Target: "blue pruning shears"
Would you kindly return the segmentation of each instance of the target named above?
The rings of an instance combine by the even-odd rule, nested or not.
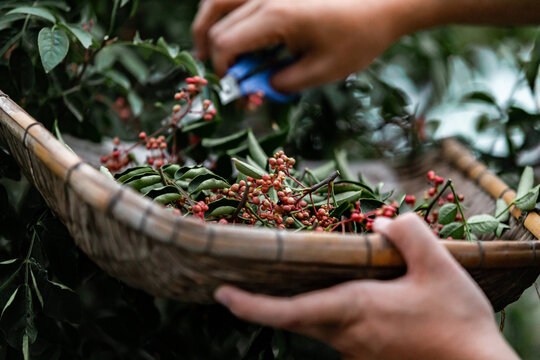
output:
[[[298,94],[285,94],[277,91],[270,85],[270,80],[274,73],[295,61],[292,56],[288,56],[283,59],[278,59],[278,55],[285,48],[281,46],[265,53],[243,55],[237,63],[230,68],[224,77],[220,80],[221,89],[218,93],[222,104],[227,104],[241,97],[258,92],[262,92],[266,98],[276,102],[284,103],[292,101],[298,97]]]

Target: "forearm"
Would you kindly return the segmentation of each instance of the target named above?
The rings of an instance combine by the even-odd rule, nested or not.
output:
[[[420,30],[443,25],[457,24],[478,25],[498,25],[503,26],[540,24],[540,0],[535,0],[389,0],[391,9],[396,20],[397,31],[401,36]]]

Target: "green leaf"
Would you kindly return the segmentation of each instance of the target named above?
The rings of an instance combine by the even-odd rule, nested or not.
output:
[[[510,212],[509,212],[507,203],[501,198],[498,198],[496,202],[495,215],[497,215],[501,214],[497,219],[501,222],[506,222],[509,220],[510,216]],[[503,213],[502,213],[505,209],[507,210]]]
[[[310,169],[311,173],[317,178],[314,182],[318,182],[327,177],[335,170],[337,166],[335,161],[333,160],[325,163],[313,169]]]
[[[60,29],[42,28],[38,35],[38,46],[41,59],[45,72],[49,72],[62,62],[68,52],[69,46],[69,40],[65,32]]]
[[[144,101],[143,103],[143,101],[138,95],[135,91],[130,91],[127,96],[127,99],[130,105],[132,111],[135,116],[137,116],[141,115],[143,108]]]
[[[449,224],[448,224],[443,227],[439,233],[440,238],[446,239],[446,238],[450,237],[456,239],[462,239],[464,235],[464,224],[460,222],[453,222]]]
[[[532,189],[519,199],[515,200],[515,204],[517,208],[523,211],[530,211],[534,210],[538,201],[539,192],[540,188],[540,184]]]
[[[357,178],[352,172],[349,166],[347,159],[347,153],[345,149],[341,149],[337,150],[337,148],[334,153],[335,160],[337,165],[337,169],[339,170],[340,174],[340,178],[343,180],[350,180],[354,181],[358,180]]]
[[[150,72],[146,65],[139,57],[136,53],[127,48],[127,46],[117,46],[114,48],[117,53],[117,59],[137,80],[140,84],[145,84],[148,79]]]
[[[208,205],[208,210],[209,216],[215,216],[216,214],[212,213],[216,210],[223,207],[231,207],[235,209],[237,208],[240,202],[239,200],[226,198],[221,198],[221,199],[211,202]]]
[[[67,24],[65,24],[65,26],[79,41],[83,46],[86,50],[87,49],[92,45],[92,40],[93,40],[91,35],[89,32],[85,31],[77,25]]]
[[[257,168],[245,162],[239,160],[235,158],[233,158],[234,163],[237,170],[241,173],[247,176],[249,176],[256,179],[261,179],[262,177],[265,173],[261,171]]]
[[[5,15],[18,14],[23,14],[27,15],[34,16],[47,20],[53,23],[56,23],[56,20],[53,14],[49,11],[43,8],[22,6],[11,10]]]
[[[175,174],[180,168],[180,166],[176,164],[166,164],[161,167],[162,172],[168,177],[172,179],[174,179]]]
[[[511,228],[510,227],[510,226],[506,224],[499,223],[496,230],[495,229],[495,233],[498,239],[499,238],[500,238],[505,229]]]
[[[347,191],[349,192],[344,192],[337,194],[336,193],[335,199],[337,203],[336,206],[338,206],[342,203],[353,203],[359,199],[361,198],[362,192],[360,191]],[[319,206],[323,205],[327,203],[326,199],[323,200],[316,203],[315,202],[315,206]],[[331,197],[330,199],[330,203],[333,203],[333,199]]]
[[[76,324],[79,323],[81,316],[81,305],[79,297],[75,292],[65,285],[51,281],[47,277],[47,271],[38,264],[33,262],[32,267],[32,271],[34,272],[37,285],[43,298],[44,306],[43,312],[48,316],[59,321],[65,321]]]
[[[189,183],[188,188],[188,193],[195,193],[204,190],[217,189],[221,189],[231,187],[226,180],[219,176],[214,174],[204,174],[196,177]]]
[[[34,323],[34,314],[31,287],[27,284],[23,284],[18,287],[16,292],[13,293],[7,306],[5,306],[0,319],[0,324],[3,329],[10,329],[6,334],[6,340],[12,347],[22,349],[23,345],[23,339],[25,335],[29,338],[27,341],[31,344],[37,339],[37,330]]]
[[[220,216],[229,215],[234,213],[236,209],[236,207],[228,206],[222,206],[215,209],[211,212],[210,212],[208,216]]]
[[[163,49],[169,56],[169,57],[173,59],[177,57],[180,51],[180,50],[179,46],[175,45],[171,45],[167,43],[163,37],[160,37],[157,42],[157,45]]]
[[[112,69],[107,69],[107,70],[103,72],[103,75],[114,83],[118,85],[124,89],[127,90],[131,89],[131,83],[128,77],[122,73],[116,70]]]
[[[362,213],[365,213],[370,212],[379,208],[383,206],[385,203],[379,200],[373,199],[364,199],[360,198],[360,208]]]
[[[194,75],[199,75],[199,73],[197,65],[195,61],[189,52],[185,51],[182,51],[176,58],[177,62],[185,67],[188,73],[193,76]]]
[[[179,180],[192,179],[200,175],[205,175],[207,174],[216,175],[208,169],[201,165],[196,165],[194,166],[188,166],[182,167],[175,172],[174,176],[175,180]]]
[[[452,203],[450,203],[442,206],[439,211],[438,222],[441,224],[445,225],[450,223],[454,221],[457,215],[457,205]]]
[[[533,188],[534,184],[534,171],[532,167],[528,166],[523,170],[517,190],[516,199],[520,199],[521,198],[525,195]]]
[[[131,177],[142,174],[148,173],[152,173],[157,174],[157,170],[156,172],[152,167],[146,165],[144,166],[140,166],[129,168],[125,170],[122,172],[115,174],[115,178],[120,182],[122,183],[128,181]]]
[[[145,195],[153,199],[157,202],[163,204],[167,204],[171,202],[179,199],[183,197],[175,186],[167,185],[169,186],[164,186],[148,191]]]
[[[248,132],[247,130],[243,130],[225,137],[219,138],[205,138],[202,140],[202,144],[204,147],[208,147],[212,148],[216,150],[222,150],[234,148],[238,146],[241,142],[245,141]]]
[[[114,177],[109,170],[109,169],[103,166],[100,166],[100,172],[110,179],[113,180],[115,180]]]
[[[483,102],[488,104],[495,105],[496,101],[492,95],[486,92],[482,92],[476,91],[478,92],[473,92],[468,94],[463,97],[463,101],[476,101]]]
[[[145,187],[156,184],[161,182],[161,176],[159,175],[149,175],[143,174],[143,175],[139,177],[139,175],[135,176],[125,183],[127,185],[131,187],[136,190],[140,190]]]
[[[335,208],[330,212],[330,216],[340,219],[343,213],[348,210],[348,209],[353,207],[353,204],[349,202],[342,202],[339,206]]]
[[[247,135],[248,141],[249,152],[251,156],[255,161],[257,165],[264,169],[266,168],[268,161],[268,157],[255,137],[251,130],[249,130]]]
[[[470,228],[473,233],[482,234],[486,234],[494,232],[497,228],[500,222],[492,216],[487,214],[482,214],[480,215],[475,215],[470,217],[467,221]]]

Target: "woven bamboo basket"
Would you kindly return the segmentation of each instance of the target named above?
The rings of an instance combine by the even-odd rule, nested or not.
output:
[[[406,271],[400,253],[384,238],[377,234],[367,235],[283,231],[204,223],[195,219],[178,217],[129,188],[109,179],[69,150],[6,95],[0,92],[0,135],[28,177],[42,194],[48,205],[64,222],[77,244],[90,258],[111,275],[130,285],[157,296],[202,303],[212,302],[212,293],[217,286],[224,283],[233,284],[245,289],[270,294],[289,295],[324,287],[348,280],[368,278],[386,279],[398,277]],[[451,253],[470,273],[487,295],[496,312],[519,298],[522,292],[534,282],[540,272],[540,256],[536,250],[540,233],[540,216],[535,213],[523,214],[514,208],[510,229],[503,234],[504,240],[483,239],[477,242],[440,240]],[[516,193],[454,140],[444,140],[439,148],[408,167],[392,168],[403,192],[420,194],[426,186],[425,171],[432,169],[453,181],[466,198],[467,216],[493,211],[495,199],[501,197],[510,204]]]

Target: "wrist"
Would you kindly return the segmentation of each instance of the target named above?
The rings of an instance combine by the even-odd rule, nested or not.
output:
[[[396,38],[413,33],[417,31],[423,30],[442,25],[445,25],[452,22],[452,18],[451,9],[453,6],[444,1],[428,0],[430,1],[420,0],[389,0],[387,3],[389,17],[393,27],[393,32]]]

